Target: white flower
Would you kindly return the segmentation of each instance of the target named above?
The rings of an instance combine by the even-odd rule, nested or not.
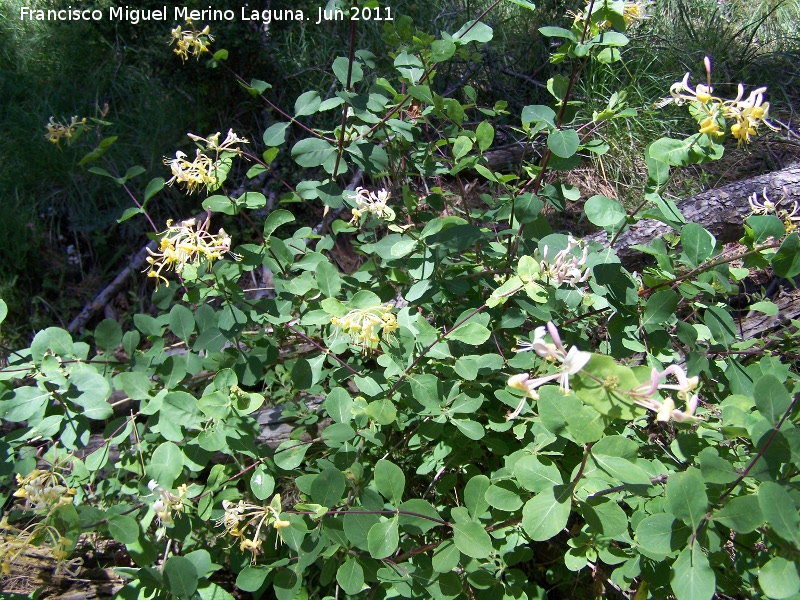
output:
[[[537,327],[534,331],[534,341],[526,344],[526,348],[518,348],[517,352],[532,350],[545,359],[559,362],[559,372],[541,377],[531,378],[529,374],[525,373],[512,376],[508,381],[507,386],[525,392],[525,396],[515,410],[507,416],[508,421],[516,418],[524,408],[526,399],[538,400],[539,396],[535,389],[548,382],[558,379],[560,386],[565,393],[569,392],[569,377],[576,374],[582,370],[592,357],[592,353],[580,351],[576,346],[572,346],[568,352],[563,347],[558,330],[553,323],[549,321],[547,328],[554,343],[544,342],[546,327]]]

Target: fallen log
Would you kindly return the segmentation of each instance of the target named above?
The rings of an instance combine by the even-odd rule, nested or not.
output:
[[[730,243],[740,239],[744,232],[743,223],[752,211],[748,200],[755,192],[760,197],[764,191],[773,202],[791,207],[794,201],[800,203],[800,164],[795,164],[784,169],[711,189],[677,202],[677,206],[688,222],[698,223],[714,235],[719,242]],[[673,230],[667,225],[657,220],[644,219],[640,221],[618,236],[614,244],[617,254],[626,266],[633,267],[643,264],[644,255],[631,247],[638,244],[649,245],[650,241]],[[583,238],[605,244],[609,241],[606,232],[599,232]]]
[[[744,220],[753,212],[748,199],[756,193],[761,201],[764,192],[774,203],[790,210],[796,201],[800,205],[800,164],[793,164],[787,168],[722,186],[679,201],[676,205],[688,222],[698,223],[714,235],[718,242],[726,244],[738,241],[744,234]],[[786,282],[771,299],[778,307],[777,314],[770,316],[753,311],[743,316],[740,322],[740,334],[743,340],[752,339],[786,326],[792,319],[800,318],[800,291],[793,289],[791,282]],[[642,269],[648,256],[631,247],[638,244],[649,245],[652,240],[672,231],[671,227],[657,220],[646,219],[638,222],[616,238],[614,247],[622,263],[629,269]],[[585,240],[609,244],[608,234],[604,231],[584,237]]]

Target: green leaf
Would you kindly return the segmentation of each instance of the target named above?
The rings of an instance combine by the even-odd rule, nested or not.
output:
[[[707,306],[703,319],[705,324],[709,329],[714,339],[717,343],[728,347],[737,337],[737,328],[730,313],[725,309],[715,306]]]
[[[435,40],[431,45],[430,61],[435,63],[447,61],[455,54],[456,48],[456,44],[449,40]]]
[[[690,137],[683,140],[679,140],[670,138],[661,138],[652,143],[649,147],[649,155],[653,159],[671,166],[688,166],[691,162],[690,150],[696,142],[696,138]]]
[[[482,525],[473,521],[452,524],[453,532],[453,540],[458,550],[467,556],[478,559],[487,558],[492,553],[492,545],[491,538]]]
[[[481,424],[475,421],[467,419],[461,419],[451,418],[450,422],[457,427],[460,432],[466,437],[472,440],[479,440],[483,438],[485,434],[485,430]]]
[[[788,492],[779,484],[772,482],[765,482],[760,485],[758,492],[758,499],[761,510],[767,523],[781,538],[794,544],[796,548],[800,548],[800,514],[794,501]]]
[[[356,558],[349,556],[337,570],[336,576],[336,580],[346,594],[353,595],[358,594],[364,586],[365,581],[363,569]]]
[[[534,123],[543,122],[554,127],[554,121],[556,114],[552,108],[544,105],[528,105],[523,108],[521,115],[521,119],[522,123]]]
[[[263,466],[259,466],[254,471],[250,478],[250,487],[255,497],[259,500],[265,500],[273,494],[275,486],[275,482],[273,477]]]
[[[345,476],[340,470],[333,468],[326,468],[315,478],[311,485],[310,494],[312,501],[328,508],[334,507],[341,499],[345,491],[347,482]]]
[[[473,520],[477,520],[489,507],[489,505],[485,498],[486,493],[490,485],[490,479],[484,475],[476,475],[468,481],[463,491],[464,505],[468,510]]]
[[[367,536],[367,540],[368,550],[372,558],[379,560],[391,556],[396,550],[399,543],[398,518],[395,516],[390,519],[376,523],[371,527]]]
[[[181,556],[170,556],[164,565],[164,578],[166,586],[170,593],[182,599],[189,599],[196,591],[199,578],[194,564],[186,558]]]
[[[256,93],[257,96],[272,88],[271,84],[268,83],[262,80],[256,79],[251,79],[250,86]]]
[[[645,308],[642,325],[648,333],[658,326],[665,324],[675,314],[680,298],[677,292],[670,289],[666,289],[657,292],[648,298]]]
[[[282,145],[286,139],[286,132],[290,124],[290,123],[279,122],[272,125],[264,131],[263,138],[264,144],[269,147],[276,147]]]
[[[549,79],[546,84],[547,89],[560,105],[565,98],[570,87],[570,78],[560,74],[556,74]]]
[[[456,32],[452,37],[457,42],[461,44],[466,44],[473,41],[481,43],[489,42],[493,36],[493,32],[491,27],[482,22],[476,21],[469,21]]]
[[[712,519],[733,530],[741,534],[753,532],[764,523],[765,519],[760,506],[758,496],[754,495],[736,496],[723,507],[713,513]]]
[[[402,497],[405,486],[405,476],[402,470],[395,464],[387,460],[381,459],[375,464],[374,473],[374,479],[378,492],[391,502],[396,506],[402,501]]]
[[[247,566],[239,573],[236,579],[236,587],[245,592],[256,592],[263,586],[267,577],[271,572],[271,568],[265,567],[259,567]]]
[[[140,530],[138,523],[134,518],[126,515],[119,515],[110,519],[107,526],[110,536],[122,544],[130,544],[136,542],[139,536]]]
[[[533,492],[538,493],[555,486],[563,484],[563,478],[557,466],[551,462],[549,458],[530,455],[526,455],[515,462],[514,469],[514,475],[521,486],[525,489]]]
[[[399,514],[399,526],[404,530],[416,535],[421,535],[440,525],[436,521],[409,514]],[[434,507],[427,501],[420,499],[412,499],[402,503],[399,507],[399,510],[420,515],[424,515],[441,521],[441,517]]]
[[[354,60],[350,69],[350,60],[345,57],[337,57],[332,64],[332,69],[339,82],[344,86],[353,85],[363,80],[363,70],[361,64],[357,61]],[[348,70],[350,70],[350,82],[347,77]]]
[[[319,289],[325,297],[334,297],[338,295],[341,290],[342,282],[339,272],[330,262],[322,261],[317,265],[314,275]]]
[[[580,400],[592,407],[601,414],[613,418],[631,420],[644,413],[643,409],[632,403],[625,392],[638,387],[640,383],[631,369],[617,363],[612,357],[594,354],[584,369],[589,376],[579,373],[571,377],[571,387]],[[615,381],[617,385],[612,389],[602,384],[606,381]]]
[[[551,152],[557,156],[563,158],[568,158],[572,156],[576,153],[580,143],[580,139],[576,131],[572,130],[562,130],[558,129],[551,132],[547,139],[547,145]]]
[[[304,93],[298,97],[295,103],[295,116],[307,116],[316,113],[320,106],[321,100],[319,93],[312,90]],[[310,140],[318,138],[306,138]]]
[[[156,177],[150,181],[146,187],[144,194],[144,205],[156,194],[164,188],[165,182],[164,178],[160,177]]]
[[[696,223],[688,223],[681,229],[681,243],[685,254],[691,266],[696,266],[703,262],[712,256],[716,243],[715,237],[704,228]]]
[[[369,403],[366,410],[367,417],[373,420],[380,425],[389,425],[393,423],[397,420],[397,410],[393,402],[385,398],[383,399],[374,401]]]
[[[698,456],[701,468],[702,476],[706,482],[716,484],[723,484],[735,481],[739,475],[730,463],[726,460],[719,457],[716,449],[709,447],[702,450]]]
[[[666,498],[672,513],[677,517],[681,519],[694,530],[699,526],[708,509],[708,498],[706,492],[704,480],[700,471],[691,467],[684,472],[671,474],[666,484]]]
[[[483,121],[476,127],[476,140],[481,151],[484,152],[492,145],[494,139],[495,133],[493,126],[487,121]]]
[[[772,599],[782,599],[789,598],[796,595],[800,590],[800,577],[798,574],[797,565],[793,562],[789,561],[781,556],[774,557],[762,567],[759,573],[758,578],[759,585],[767,596]]]
[[[121,344],[122,340],[122,329],[115,319],[105,319],[99,323],[94,332],[95,342],[99,348],[106,352],[111,352]]]
[[[584,210],[587,218],[590,222],[600,227],[610,227],[618,225],[626,218],[626,210],[620,203],[613,199],[600,195],[594,195],[587,200],[584,206]]]
[[[746,223],[752,230],[753,241],[757,244],[763,244],[768,238],[772,237],[777,240],[782,238],[785,234],[785,225],[779,218],[774,215],[752,215],[746,219]]]
[[[699,543],[697,542],[683,549],[683,550],[673,564],[671,572],[671,586],[677,600],[710,600],[714,596],[716,579],[707,559]]]
[[[636,542],[648,556],[657,557],[666,557],[679,549],[685,542],[691,532],[688,528],[678,522],[672,514],[666,513],[656,513],[645,518],[637,525],[634,537]]]
[[[183,455],[179,447],[174,443],[169,441],[162,444],[153,452],[149,466],[148,464],[147,472],[150,477],[158,482],[163,488],[171,488],[183,469]]]
[[[1,298],[0,300],[0,323],[2,323],[5,319],[8,313],[8,311],[7,304]]]
[[[638,465],[628,460],[619,457],[596,454],[593,450],[592,457],[599,468],[620,481],[624,484],[649,487],[652,485],[648,473]]]
[[[539,27],[539,32],[546,37],[554,37],[567,39],[573,42],[577,42],[578,41],[573,32],[567,29],[559,27],[551,26]]]
[[[488,504],[493,508],[507,512],[516,512],[523,504],[518,488],[511,481],[501,481],[497,483],[490,485],[485,494],[485,498]]]
[[[310,445],[307,443],[290,439],[281,443],[276,450],[274,456],[274,461],[277,466],[284,470],[292,470],[296,468],[301,464]]]
[[[281,226],[295,221],[294,215],[289,211],[282,209],[278,209],[272,211],[267,218],[264,225],[263,235],[265,239],[269,239],[274,232]]]
[[[800,273],[800,236],[794,233],[787,236],[782,243],[778,251],[772,259],[771,263],[775,275],[779,277],[792,278]]]
[[[781,380],[774,375],[768,374],[758,379],[755,383],[753,393],[755,400],[755,404],[759,411],[767,420],[771,425],[776,426],[784,415],[791,403],[791,395],[786,390]]]
[[[522,514],[522,524],[523,528],[530,538],[535,541],[544,541],[550,539],[558,534],[566,527],[571,510],[571,490],[569,486],[558,486],[547,488],[526,502]]]
[[[490,330],[483,325],[473,321],[465,323],[458,327],[451,330],[446,337],[449,339],[459,341],[470,345],[477,346],[482,344],[488,340],[491,334]]]
[[[294,161],[300,166],[306,168],[311,168],[321,166],[335,155],[336,149],[331,143],[323,139],[317,138],[304,138],[299,141],[292,147],[291,154]]]
[[[194,332],[195,326],[195,320],[192,311],[180,304],[176,304],[171,309],[169,315],[169,328],[174,333],[183,341],[188,341],[190,337]]]
[[[338,387],[334,387],[328,394],[324,403],[325,409],[330,417],[338,423],[348,423],[353,417],[351,410],[353,401],[348,392],[344,388]]]

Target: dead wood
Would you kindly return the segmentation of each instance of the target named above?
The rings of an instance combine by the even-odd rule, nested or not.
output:
[[[688,222],[698,223],[714,235],[718,241],[726,244],[737,241],[744,233],[743,223],[752,211],[748,200],[754,193],[760,196],[765,192],[774,203],[790,209],[796,201],[800,204],[800,164],[794,164],[787,168],[709,190],[678,202],[677,206]],[[742,318],[740,333],[743,339],[752,339],[785,326],[790,320],[800,317],[800,293],[789,285],[781,286],[779,294],[771,299],[778,305],[778,313],[772,317],[753,310]],[[645,263],[647,256],[631,247],[637,245],[649,245],[652,240],[672,231],[668,225],[656,220],[642,220],[620,235],[613,245],[623,265],[630,269],[640,269]],[[608,244],[607,232],[599,232],[583,239]]]

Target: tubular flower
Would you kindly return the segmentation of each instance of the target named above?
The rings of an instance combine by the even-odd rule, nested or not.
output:
[[[86,127],[86,118],[79,120],[77,116],[72,116],[70,123],[66,125],[58,122],[51,115],[49,122],[44,127],[48,130],[44,137],[52,143],[59,145],[62,138],[66,138],[68,145],[75,133]]]
[[[794,201],[791,210],[787,208],[781,208],[775,203],[768,198],[766,187],[762,191],[763,202],[758,200],[758,194],[754,193],[748,200],[753,215],[775,215],[783,221],[787,234],[797,229],[796,221],[800,221],[800,206],[797,201]]]
[[[216,170],[214,162],[211,158],[202,153],[201,149],[196,149],[196,156],[193,161],[189,161],[185,152],[177,151],[174,159],[169,159],[165,158],[163,162],[170,167],[173,177],[166,183],[171,186],[175,182],[186,184],[186,191],[191,194],[204,186],[209,187],[216,185],[218,179],[214,174]]]
[[[540,264],[541,273],[551,281],[558,285],[565,283],[574,287],[586,281],[589,276],[589,271],[585,266],[588,256],[588,247],[578,240],[569,235],[567,248],[557,253],[553,258],[552,262],[548,262],[548,245],[543,246]],[[583,251],[581,256],[571,255],[573,249],[582,247]],[[534,254],[538,255],[538,248]]]
[[[263,541],[261,537],[262,530],[271,525],[276,531],[282,541],[282,530],[291,525],[289,521],[280,518],[282,508],[280,495],[276,494],[272,499],[269,505],[261,506],[240,500],[237,504],[227,500],[223,500],[222,504],[225,511],[223,517],[216,522],[216,526],[225,528],[224,535],[230,535],[239,540],[239,547],[242,552],[246,550],[252,553],[251,561],[255,562],[256,554],[260,551]]]
[[[213,41],[214,37],[210,34],[210,27],[206,26],[203,30],[198,31],[191,19],[187,19],[186,22],[190,29],[182,29],[181,26],[176,26],[171,32],[170,45],[174,43],[177,45],[174,51],[185,62],[190,55],[194,56],[199,60],[200,55],[209,51],[209,43]]]
[[[0,574],[5,575],[11,575],[14,563],[31,548],[36,547],[49,549],[51,556],[56,561],[55,576],[66,574],[76,577],[83,564],[83,558],[68,559],[71,552],[74,548],[74,540],[62,536],[54,526],[48,524],[47,520],[37,521],[22,530],[10,524],[6,515],[0,521]]]
[[[172,512],[181,513],[184,509],[183,499],[186,493],[187,487],[185,484],[178,487],[176,495],[158,485],[157,481],[151,480],[148,484],[149,490],[158,496],[153,503],[152,507],[160,524],[164,526],[172,526],[174,523],[172,516]]]
[[[356,207],[352,209],[352,218],[350,223],[354,225],[359,225],[361,218],[366,214],[372,214],[376,217],[388,221],[393,221],[395,218],[395,211],[386,204],[392,195],[386,189],[382,189],[377,192],[371,192],[362,187],[356,189],[356,195],[354,199]]]
[[[649,18],[647,10],[653,3],[645,0],[646,1],[625,1],[623,7],[623,17],[627,25],[630,25],[635,22]]]
[[[677,365],[672,365],[662,372],[654,368],[651,373],[651,379],[629,393],[635,403],[656,413],[656,421],[667,422],[672,419],[678,422],[682,422],[693,419],[699,400],[699,396],[693,392],[699,386],[699,380],[697,376],[689,378],[681,367]],[[658,390],[667,390],[674,391],[677,399],[686,403],[685,411],[677,410],[675,401],[669,397],[663,401],[654,396]],[[673,375],[677,380],[677,384],[661,383],[661,378],[669,376]]]
[[[700,126],[700,133],[718,136],[725,134],[722,127],[726,120],[733,120],[729,130],[740,146],[750,142],[752,136],[758,134],[758,127],[762,124],[773,130],[778,129],[768,121],[769,103],[764,101],[765,86],[756,89],[744,100],[745,86],[739,83],[737,97],[731,100],[727,100],[714,96],[711,84],[711,63],[709,58],[705,56],[704,63],[707,75],[707,84],[698,84],[694,90],[688,85],[690,74],[686,73],[683,80],[672,85],[670,89],[671,98],[663,99],[654,105],[658,108],[673,102],[679,106],[689,101],[697,111],[696,118]]]
[[[14,497],[25,499],[25,510],[31,510],[42,513],[49,513],[52,509],[63,505],[72,504],[76,490],[68,486],[63,476],[57,472],[35,469],[26,476],[16,475],[18,488],[14,493]]]
[[[331,324],[337,327],[344,333],[350,336],[350,343],[361,347],[363,352],[366,353],[375,348],[381,338],[388,339],[399,326],[395,315],[391,312],[394,307],[390,304],[362,309],[354,309],[350,311],[343,317],[335,317],[331,318]]]
[[[196,142],[205,142],[205,149],[197,148],[195,158],[190,162],[185,152],[177,151],[174,159],[164,158],[163,162],[170,167],[173,177],[166,183],[171,186],[175,182],[185,184],[186,191],[191,194],[204,186],[210,191],[221,183],[217,175],[219,167],[219,161],[227,154],[243,155],[243,151],[236,145],[250,143],[247,139],[241,138],[230,129],[223,143],[219,143],[220,132],[205,138],[189,133],[188,137]],[[214,160],[204,152],[215,152]]]
[[[534,341],[530,343],[520,343],[516,351],[520,352],[529,351],[534,351],[546,360],[560,363],[559,372],[541,377],[531,378],[529,374],[519,374],[511,377],[508,382],[508,386],[524,392],[525,396],[515,410],[507,416],[507,420],[515,419],[525,407],[526,399],[539,400],[537,388],[544,384],[557,379],[561,388],[565,393],[569,392],[569,377],[581,371],[591,359],[592,353],[581,351],[574,345],[567,352],[561,342],[559,333],[554,324],[550,321],[546,327],[537,327],[534,331]],[[550,333],[553,342],[548,344],[545,340],[546,331]]]
[[[196,265],[204,263],[210,266],[214,261],[230,250],[231,239],[222,228],[215,236],[207,232],[210,220],[210,216],[202,223],[198,225],[195,219],[189,219],[178,225],[173,225],[171,219],[167,223],[167,229],[163,234],[157,251],[147,249],[150,256],[146,259],[149,264],[148,270],[148,276],[156,279],[157,283],[162,281],[169,285],[169,281],[162,275],[162,271],[173,271],[180,274],[187,263]],[[239,258],[234,255],[234,259]]]

